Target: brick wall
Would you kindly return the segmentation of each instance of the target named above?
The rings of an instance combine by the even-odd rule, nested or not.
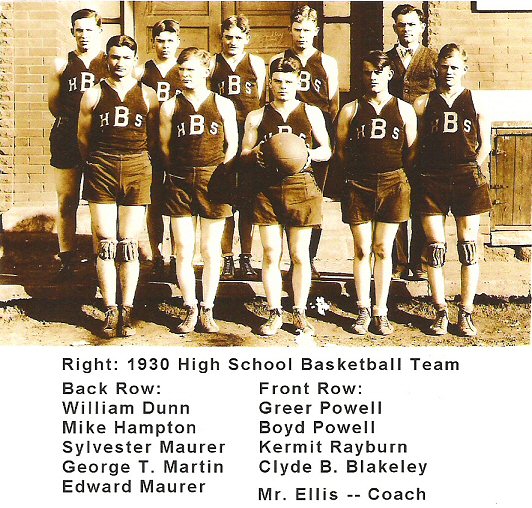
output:
[[[71,45],[71,38],[69,34],[69,17],[74,9],[71,2],[14,2],[15,35],[14,44],[15,78],[15,205],[41,206],[55,202],[55,188],[52,169],[49,163],[49,143],[48,139],[53,120],[47,105],[47,77],[55,57],[66,54]]]
[[[529,30],[532,25],[532,13],[473,13],[471,7],[471,2],[441,1],[428,2],[429,12],[428,24],[429,45],[438,51],[445,43],[453,42],[463,45],[469,56],[469,69],[465,83],[469,88],[486,90],[503,89],[532,89],[532,72],[526,68],[532,63],[532,35]],[[391,48],[397,40],[392,28],[393,20],[390,13],[399,2],[385,2],[383,15],[384,25],[384,49]],[[421,7],[421,2],[411,2],[417,7]]]
[[[12,188],[14,164],[14,54],[13,41],[14,37],[13,20],[13,4],[6,2],[0,4],[0,213],[6,211],[10,208],[12,199]]]
[[[469,70],[466,83],[468,87],[475,89],[531,89],[532,73],[528,68],[532,61],[532,35],[529,30],[532,25],[532,13],[472,13],[470,2],[439,2],[429,2],[429,29],[431,45],[437,49],[449,41],[464,45],[469,57]]]

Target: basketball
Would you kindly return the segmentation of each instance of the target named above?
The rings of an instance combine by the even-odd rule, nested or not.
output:
[[[278,133],[265,142],[262,149],[265,161],[268,166],[276,168],[282,175],[287,176],[299,173],[305,166],[308,156],[308,150],[304,139],[292,133]]]

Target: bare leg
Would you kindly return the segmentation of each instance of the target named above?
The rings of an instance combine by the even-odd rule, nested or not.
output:
[[[436,243],[445,244],[445,216],[441,215],[427,215],[422,217],[423,229],[424,229],[428,244]],[[443,267],[437,267],[427,266],[428,278],[434,304],[438,307],[445,306],[445,285]]]
[[[175,244],[176,272],[178,282],[183,298],[185,305],[194,306],[197,304],[196,295],[196,284],[193,266],[193,262],[195,243],[195,217],[171,217],[170,222]]]
[[[92,223],[92,228],[95,236],[98,241],[107,240],[112,242],[116,242],[118,211],[116,204],[107,204],[89,203]],[[105,307],[116,305],[116,267],[114,258],[104,259],[98,255],[96,265],[99,285]]]
[[[293,265],[292,280],[292,285],[294,296],[294,308],[305,309],[311,284],[311,273],[309,249],[310,240],[313,229],[310,227],[289,227],[290,241],[289,248],[291,260]]]
[[[241,250],[241,254],[250,255],[252,250],[253,232],[253,223],[250,217],[248,217],[245,213],[239,212],[238,225],[240,240]]]
[[[471,265],[461,265],[461,303],[464,308],[472,310],[474,299],[478,285],[479,277],[479,262]],[[480,222],[480,215],[470,215],[472,216],[456,217],[457,233],[458,241],[477,241]]]
[[[57,229],[59,248],[59,252],[71,252],[75,250],[76,246],[76,228],[77,222],[76,217],[79,200],[81,173],[80,168],[65,169],[54,168],[54,174],[58,205]]]
[[[118,206],[118,240],[132,240],[138,247],[138,239],[144,223],[145,206]],[[118,270],[121,292],[121,303],[126,306],[132,306],[138,282],[140,265],[137,251],[130,260],[118,260]]]
[[[351,225],[351,230],[354,242],[354,251],[353,272],[357,297],[357,303],[358,307],[369,308],[371,307],[370,289],[371,285],[371,258],[373,230],[372,222],[368,222],[361,224]]]
[[[149,205],[147,208],[146,221],[149,240],[153,259],[163,257],[164,224],[159,205]]]
[[[214,219],[200,218],[201,240],[201,253],[204,265],[202,278],[203,292],[203,305],[207,308],[212,308],[215,298],[218,286],[220,275],[220,266],[221,244],[222,236],[224,231],[225,219]]]
[[[226,218],[225,221],[222,239],[222,252],[223,256],[233,256],[233,241],[235,225],[235,219],[233,214],[233,216]]]
[[[259,226],[261,240],[263,248],[262,273],[262,277],[267,299],[268,305],[270,309],[277,309],[281,308],[282,283],[280,264],[282,249],[283,228],[279,225]]]
[[[375,315],[384,316],[387,314],[387,303],[392,273],[392,252],[394,239],[398,230],[399,224],[377,222],[375,226],[373,245],[373,252],[375,257],[374,270],[375,296]]]

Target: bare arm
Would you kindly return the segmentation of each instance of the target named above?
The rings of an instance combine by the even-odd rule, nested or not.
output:
[[[405,125],[405,135],[407,148],[404,155],[404,163],[405,167],[408,171],[413,167],[414,149],[415,143],[417,136],[417,117],[414,108],[409,104],[399,99],[398,103],[401,116]]]
[[[145,64],[141,64],[141,65],[136,66],[133,72],[133,77],[138,80],[140,81],[144,75],[145,71]]]
[[[218,108],[224,122],[224,131],[226,146],[224,161],[224,164],[228,164],[236,157],[238,150],[238,128],[236,118],[236,110],[232,101],[224,97],[215,94],[215,100],[218,106]]]
[[[329,112],[331,116],[331,120],[334,122],[339,110],[339,90],[338,65],[336,61],[333,57],[324,54],[323,62],[328,78],[329,102]]]
[[[353,102],[346,104],[341,110],[338,117],[336,137],[335,155],[340,165],[345,169],[346,163],[346,149],[349,136],[349,130],[351,122],[358,108],[358,101],[353,101]]]
[[[312,132],[318,147],[309,150],[311,160],[321,162],[329,160],[332,154],[329,136],[327,131],[323,114],[320,109],[314,106],[306,105],[306,109],[307,115],[312,126]]]
[[[259,126],[263,116],[264,108],[250,112],[247,116],[245,123],[245,129],[242,144],[241,158],[249,164],[258,162],[260,165],[261,157],[261,152],[260,143],[258,143],[258,126]]]
[[[86,161],[88,157],[90,148],[90,135],[93,121],[92,114],[99,101],[101,94],[101,88],[99,84],[86,91],[83,96],[80,105],[80,111],[78,121],[78,144],[82,160]]]
[[[484,107],[479,104],[478,103],[473,95],[474,106],[477,112],[477,116],[479,128],[479,143],[477,149],[477,155],[476,160],[478,165],[481,167],[489,155],[491,150],[491,119],[485,114]]]
[[[60,117],[60,85],[61,87],[60,78],[67,64],[66,60],[62,58],[56,58],[53,63],[48,76],[48,106],[49,110],[54,117]]]
[[[160,149],[162,156],[164,169],[170,169],[170,145],[172,129],[172,119],[174,112],[176,102],[175,97],[164,102],[160,107],[159,116],[159,137]]]
[[[159,104],[156,93],[153,89],[143,84],[142,89],[145,101],[148,107],[148,112],[146,122],[148,142],[148,150],[151,155],[156,156],[159,148],[158,138],[159,112]]]
[[[264,105],[265,99],[266,68],[264,60],[260,57],[255,55],[250,54],[250,62],[253,69],[257,78],[257,91],[260,98],[260,102],[261,106]]]

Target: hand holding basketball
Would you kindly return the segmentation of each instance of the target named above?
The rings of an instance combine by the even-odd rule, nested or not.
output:
[[[266,165],[276,169],[281,175],[286,176],[297,174],[308,167],[310,155],[304,139],[292,133],[278,133],[263,143],[262,151]]]

